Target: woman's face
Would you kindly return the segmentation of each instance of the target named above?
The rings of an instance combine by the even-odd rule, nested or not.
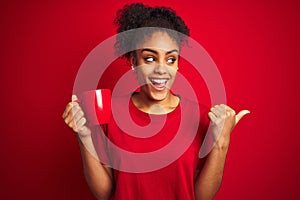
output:
[[[154,32],[151,37],[147,37],[143,43],[138,45],[136,52],[136,56],[131,56],[131,61],[136,70],[139,83],[141,86],[141,92],[145,94],[149,99],[158,101],[166,99],[167,95],[169,94],[169,90],[173,83],[175,78],[178,67],[179,48],[176,42],[165,32]]]

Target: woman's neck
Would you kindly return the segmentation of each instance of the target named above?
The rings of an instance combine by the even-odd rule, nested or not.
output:
[[[141,92],[138,93],[135,93],[132,97],[133,104],[140,110],[147,113],[152,114],[166,114],[171,112],[176,109],[176,108],[179,104],[180,100],[179,97],[176,96],[169,92],[164,100],[154,100],[148,97],[148,96]]]

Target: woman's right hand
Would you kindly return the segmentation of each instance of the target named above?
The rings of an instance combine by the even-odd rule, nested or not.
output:
[[[76,95],[72,95],[72,101],[68,103],[62,116],[62,117],[67,125],[71,128],[72,128],[74,132],[79,133],[77,134],[81,137],[91,136],[91,130],[86,125],[87,121],[84,115],[84,113],[81,107],[77,101],[78,101],[78,99]]]

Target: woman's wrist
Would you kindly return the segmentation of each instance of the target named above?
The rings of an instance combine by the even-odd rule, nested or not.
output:
[[[227,137],[221,136],[216,142],[214,147],[213,150],[222,151],[223,151],[227,152],[229,148],[230,141],[230,137]]]

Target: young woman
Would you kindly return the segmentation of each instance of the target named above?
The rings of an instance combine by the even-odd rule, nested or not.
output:
[[[88,183],[97,199],[136,200],[151,200],[155,199],[166,200],[173,200],[212,199],[218,190],[221,184],[225,161],[229,145],[231,131],[240,119],[250,111],[244,110],[236,115],[235,111],[227,105],[216,105],[209,109],[174,94],[170,90],[177,73],[180,48],[184,39],[180,34],[173,34],[172,30],[188,36],[189,30],[182,20],[173,10],[163,7],[148,7],[141,4],[132,4],[126,6],[118,12],[115,22],[118,26],[117,33],[144,27],[158,27],[145,32],[138,36],[134,34],[118,37],[115,46],[118,52],[125,52],[124,57],[129,60],[140,84],[140,91],[130,95],[129,110],[133,121],[141,126],[145,126],[151,121],[166,119],[164,126],[157,134],[150,137],[140,138],[131,136],[121,129],[113,119],[108,125],[107,135],[110,141],[128,151],[140,153],[152,152],[162,148],[170,142],[177,134],[178,124],[182,123],[181,115],[190,116],[191,126],[186,126],[185,135],[188,139],[196,126],[196,133],[188,147],[178,158],[163,167],[143,172],[122,171],[123,159],[121,154],[116,154],[108,144],[107,149],[107,155],[111,161],[111,165],[106,165],[98,161],[85,147],[84,143],[92,143],[92,132],[96,130],[89,127],[83,111],[74,94],[72,98],[72,102],[67,105],[63,115],[66,124],[81,136],[79,141],[83,162],[84,172]],[[204,160],[199,158],[199,151],[210,120],[211,121],[213,134],[221,134],[211,151]],[[194,120],[193,114],[200,106],[200,121]],[[135,50],[127,52],[132,46]],[[132,162],[132,166],[141,164]],[[168,155],[159,159],[167,159]]]

